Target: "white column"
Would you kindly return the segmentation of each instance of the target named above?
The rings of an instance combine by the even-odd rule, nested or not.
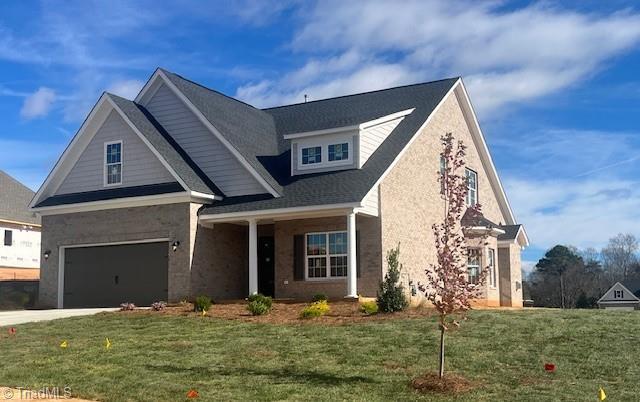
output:
[[[357,273],[356,242],[356,212],[351,212],[347,217],[347,226],[348,248],[347,282],[348,284],[347,294],[346,298],[357,298]]]
[[[249,295],[252,295],[258,293],[258,259],[257,246],[258,248],[257,239],[257,221],[253,219],[249,221]]]

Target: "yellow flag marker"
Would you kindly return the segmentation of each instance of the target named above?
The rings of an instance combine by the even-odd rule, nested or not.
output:
[[[110,348],[112,344],[110,340],[108,339],[110,338],[106,338],[105,341],[105,347],[106,349],[110,349]]]
[[[63,340],[60,345],[60,348],[66,349],[68,346],[68,342],[65,340]]]
[[[202,313],[202,317],[206,316],[207,312],[207,310],[203,309],[201,315]]]
[[[607,397],[605,392],[603,388],[601,386],[599,389],[598,396],[600,401],[604,401]]]

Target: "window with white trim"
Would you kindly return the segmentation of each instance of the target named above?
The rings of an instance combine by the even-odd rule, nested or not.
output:
[[[477,198],[478,185],[477,180],[477,173],[469,168],[465,168],[465,174],[467,182],[467,194],[466,198],[467,206],[473,206],[478,203]]]
[[[469,283],[476,284],[478,283],[480,272],[480,263],[481,259],[480,250],[476,248],[469,248],[468,251],[468,261],[467,265],[468,271],[468,277]]]
[[[342,143],[340,144],[332,144],[328,145],[328,161],[336,161],[347,160],[349,157],[349,143]]]
[[[305,165],[313,164],[317,164],[322,162],[322,147],[318,146],[312,147],[302,148],[301,153],[302,151],[302,164]]]
[[[489,248],[487,257],[488,261],[487,261],[489,269],[490,281],[489,279],[490,286],[495,287],[493,288],[497,287],[497,276],[495,260],[495,251],[494,249],[490,249]]]
[[[122,141],[117,141],[115,142],[111,142],[105,143],[105,178],[104,185],[113,185],[122,184]]]
[[[623,297],[623,290],[614,290],[614,298],[617,299],[622,299]]]
[[[306,262],[306,277],[308,280],[332,278],[339,278],[347,276],[347,263],[348,259],[347,254],[347,232],[327,232],[323,233],[310,233],[306,234],[305,260]]]

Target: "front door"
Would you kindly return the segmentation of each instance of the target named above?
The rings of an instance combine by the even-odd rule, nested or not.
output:
[[[259,292],[267,296],[274,296],[274,237],[270,236],[259,237],[258,242],[259,249],[258,250],[258,288]]]

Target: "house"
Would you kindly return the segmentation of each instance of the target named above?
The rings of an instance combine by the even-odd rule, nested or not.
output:
[[[333,298],[374,296],[385,273],[385,254],[400,243],[404,283],[412,289],[426,281],[425,269],[436,259],[431,225],[442,217],[443,205],[437,180],[441,136],[449,131],[468,145],[469,205],[483,203],[483,220],[470,228],[491,235],[483,253],[475,252],[469,262],[472,273],[484,264],[491,265],[491,276],[478,303],[497,306],[522,306],[520,249],[529,243],[524,228],[515,221],[461,78],[455,78],[261,110],[165,70],[157,69],[133,102],[104,92],[32,201],[31,209],[42,216],[43,229],[40,301],[43,306],[69,307],[115,305],[128,300],[143,305],[158,300],[177,301],[203,294],[219,299],[242,298],[257,291],[278,298],[309,299],[318,292]]]
[[[29,210],[29,205],[35,193],[0,169],[0,280],[16,280],[37,279],[39,275],[40,259],[40,220],[35,213]]]
[[[624,284],[617,282],[608,290],[604,294],[597,302],[599,308],[610,310],[635,310],[640,309],[640,298],[637,297],[640,295],[640,281],[628,281]]]

